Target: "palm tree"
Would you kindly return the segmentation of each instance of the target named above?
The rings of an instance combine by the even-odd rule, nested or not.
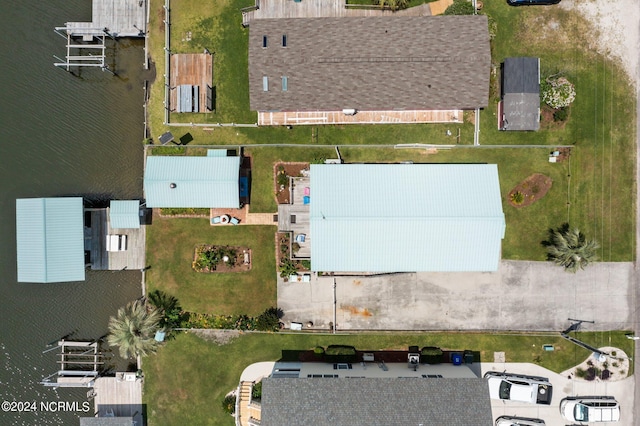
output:
[[[149,302],[154,306],[161,316],[159,323],[160,327],[165,328],[175,328],[179,327],[182,314],[182,309],[177,298],[161,290],[155,290],[148,295]]]
[[[107,338],[108,343],[113,346],[118,346],[120,354],[123,358],[128,358],[147,355],[156,351],[159,343],[155,339],[155,334],[159,327],[160,314],[157,309],[153,308],[149,309],[146,304],[138,300],[127,304],[126,306],[118,310],[116,317],[111,317],[109,323],[109,334]]]
[[[565,223],[557,229],[549,229],[549,241],[544,241],[543,244],[547,249],[547,259],[555,262],[555,263],[564,267],[566,271],[575,273],[597,259],[597,251],[599,244],[593,240],[587,240],[584,234],[580,232],[578,228],[570,228],[569,224]]]

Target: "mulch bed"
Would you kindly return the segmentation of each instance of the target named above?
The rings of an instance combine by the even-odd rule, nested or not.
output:
[[[540,112],[541,115],[540,128],[546,130],[559,130],[564,129],[567,122],[570,118],[570,107],[568,110],[568,115],[566,121],[554,121],[554,114],[557,110],[552,108],[547,105],[542,105]]]
[[[511,205],[517,208],[528,206],[543,198],[552,186],[552,179],[540,173],[536,173],[528,177],[509,192],[508,196],[508,200]],[[524,195],[523,201],[519,204],[513,203],[513,194],[518,192]]]
[[[195,247],[194,254],[193,268],[196,272],[211,273],[245,272],[251,270],[252,258],[252,252],[250,248],[242,246],[238,247],[234,246],[220,246],[203,244]],[[214,269],[206,268],[201,269],[196,267],[196,260],[200,251],[204,249],[205,250],[213,249],[214,250],[220,248],[232,249],[236,251],[236,257],[234,262],[219,262]],[[249,262],[244,264],[244,254],[248,252]]]
[[[289,182],[282,186],[278,184],[277,177],[279,172],[284,172],[285,175],[289,177],[301,177],[303,170],[309,170],[309,163],[287,162],[282,162],[274,164],[274,185],[277,202],[279,204],[289,204],[290,202],[289,198],[290,194],[289,189]]]

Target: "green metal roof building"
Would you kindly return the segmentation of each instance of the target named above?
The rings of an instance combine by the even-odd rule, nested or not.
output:
[[[148,156],[144,176],[144,187],[147,207],[154,208],[239,208],[239,179],[240,157],[186,157],[164,156]]]
[[[505,231],[505,223],[500,192],[497,165],[485,164],[352,164],[348,165],[311,165],[310,229],[312,270],[342,272],[497,271],[501,256],[501,244]]]
[[[140,202],[137,200],[110,200],[109,219],[111,228],[118,229],[133,229],[140,228]]]
[[[83,214],[83,201],[81,197],[62,197],[58,198],[44,198],[16,199],[17,276],[17,282],[42,283],[85,281]]]

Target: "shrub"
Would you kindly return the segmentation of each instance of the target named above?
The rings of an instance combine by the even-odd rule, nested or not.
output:
[[[454,0],[453,4],[452,4],[444,11],[443,15],[474,15],[474,8],[472,2],[468,0]]]
[[[317,356],[322,356],[325,352],[324,347],[320,346],[318,346],[314,348],[314,354]]]
[[[541,85],[542,99],[546,104],[555,109],[567,108],[575,99],[576,94],[574,85],[565,78],[563,76],[556,79],[548,78],[543,81]]]
[[[281,316],[281,312],[278,308],[272,307],[265,310],[256,320],[256,329],[262,331],[277,331],[279,328],[279,322]]]
[[[329,346],[328,346],[325,352],[326,355],[356,355],[356,351],[355,347],[351,346],[343,345],[331,345]]]
[[[510,196],[511,201],[513,204],[520,205],[523,203],[524,199],[524,194],[523,194],[519,191],[513,192]]]
[[[443,352],[440,348],[436,347],[425,347],[421,351],[420,363],[433,364],[438,364],[442,362],[443,358]]]
[[[302,259],[301,264],[305,269],[310,270],[311,268],[311,262],[308,260],[303,260]]]
[[[284,170],[280,171],[279,171],[277,175],[277,184],[281,186],[285,186],[288,185],[289,179],[288,181],[288,177],[284,171]]]
[[[568,109],[566,108],[561,108],[557,110],[553,113],[553,118],[555,122],[563,122],[567,120],[568,116]]]
[[[575,372],[575,376],[579,378],[585,378],[587,374],[587,371],[581,368],[577,368]]]
[[[283,278],[288,277],[288,276],[297,274],[297,269],[295,263],[290,259],[283,259],[280,266],[280,276]]]
[[[254,384],[252,388],[252,399],[255,400],[259,400],[261,399],[262,391],[262,381],[258,381],[260,382]]]
[[[611,374],[610,370],[606,369],[601,372],[600,377],[603,380],[607,380],[610,378]]]
[[[231,415],[235,414],[235,409],[236,397],[233,395],[228,395],[223,399],[222,404],[222,409],[227,413]]]

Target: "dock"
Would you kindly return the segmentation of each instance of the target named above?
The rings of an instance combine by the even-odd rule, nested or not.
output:
[[[102,209],[85,209],[85,215],[90,215],[89,227],[85,225],[85,251],[89,252],[89,264],[92,270],[142,270],[145,266],[145,249],[146,225],[141,224],[140,228],[122,229],[112,229],[109,217],[109,208]],[[112,251],[107,251],[107,240],[109,235],[125,236],[126,241],[124,250]]]
[[[212,96],[213,86],[213,55],[210,53],[202,53],[198,54],[172,54],[170,57],[170,107],[172,111],[181,112],[206,112],[214,109]],[[197,99],[193,101],[194,108],[190,111],[186,111],[181,105],[181,100],[178,94],[180,86],[188,86],[197,87]]]
[[[95,412],[100,417],[130,418],[139,425],[143,425],[143,414],[142,393],[143,379],[137,376],[135,372],[117,372],[114,377],[100,377],[96,379],[93,389]]]

